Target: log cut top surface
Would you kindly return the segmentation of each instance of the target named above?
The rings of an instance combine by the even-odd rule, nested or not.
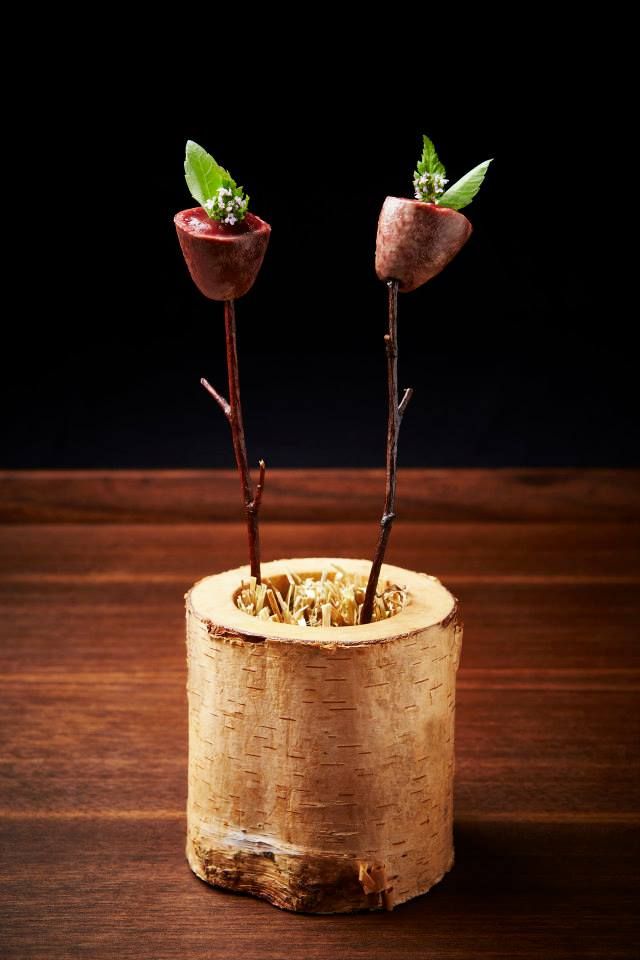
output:
[[[242,583],[248,580],[250,573],[248,565],[202,579],[192,588],[187,597],[188,607],[201,619],[244,636],[264,638],[278,642],[312,645],[351,646],[374,643],[412,634],[451,618],[456,608],[456,600],[435,577],[386,564],[382,566],[380,582],[399,585],[408,591],[409,602],[405,609],[389,619],[351,627],[321,627],[305,628],[290,624],[259,620],[239,609],[235,602],[235,594]],[[262,578],[267,579],[285,575],[287,571],[293,571],[302,577],[319,574],[334,563],[351,573],[367,575],[371,561],[346,558],[290,558],[262,564]]]
[[[0,592],[0,956],[5,960],[130,960],[303,960],[419,960],[503,958],[635,958],[638,953],[637,905],[640,882],[640,642],[640,473],[627,470],[400,471],[397,512],[388,552],[389,564],[435,574],[459,599],[465,630],[457,690],[454,870],[431,892],[383,914],[320,917],[287,913],[259,901],[209,888],[192,875],[184,857],[187,768],[187,727],[184,595],[195,581],[247,562],[238,480],[232,472],[1,473]],[[272,471],[264,493],[263,556],[372,556],[385,492],[383,471]]]

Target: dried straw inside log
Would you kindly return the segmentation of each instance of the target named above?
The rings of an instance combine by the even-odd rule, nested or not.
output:
[[[352,627],[307,627],[261,620],[238,610],[233,597],[250,572],[245,567],[201,580],[187,595],[189,733],[188,860],[195,873],[209,883],[262,897],[285,909],[323,913],[388,908],[427,891],[452,865],[453,738],[456,676],[462,636],[455,599],[436,579],[385,564],[380,582],[399,584],[409,591],[410,605],[390,619]],[[292,570],[299,575],[319,574],[330,562],[366,576],[370,562],[337,558],[298,558],[263,564],[263,576],[276,584]]]

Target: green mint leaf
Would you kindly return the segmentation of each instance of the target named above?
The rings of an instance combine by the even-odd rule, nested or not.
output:
[[[184,164],[186,181],[190,192],[200,205],[204,206],[205,202],[214,196],[220,187],[234,188],[236,184],[225,169],[216,163],[213,157],[194,141],[188,140],[186,146],[185,160]]]
[[[460,210],[468,205],[478,193],[492,158],[475,167],[443,193],[436,201],[438,205],[456,210]]]
[[[417,172],[420,174],[438,174],[444,178],[446,175],[446,171],[444,166],[439,159],[437,153],[435,146],[428,136],[423,135],[423,151],[421,159],[417,165]]]

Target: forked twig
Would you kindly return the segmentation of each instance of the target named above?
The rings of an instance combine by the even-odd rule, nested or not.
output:
[[[263,460],[259,461],[259,481],[254,490],[248,463],[241,404],[234,300],[224,301],[224,306],[229,396],[229,402],[205,379],[201,378],[201,384],[219,405],[230,425],[235,458],[240,478],[247,523],[251,576],[256,578],[257,583],[261,583],[260,550],[258,515],[264,489],[266,466]]]
[[[390,279],[387,283],[388,291],[388,317],[389,329],[384,339],[387,359],[388,389],[388,418],[386,460],[386,492],[380,533],[369,577],[359,623],[364,624],[371,622],[379,577],[395,515],[395,506],[397,479],[397,452],[399,432],[403,416],[413,394],[413,388],[406,388],[400,403],[398,400],[397,371],[398,345],[397,340],[397,311],[398,281]]]

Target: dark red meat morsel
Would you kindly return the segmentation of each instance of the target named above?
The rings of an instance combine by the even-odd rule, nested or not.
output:
[[[222,301],[239,298],[248,292],[254,283],[261,266],[267,247],[271,230],[269,224],[249,212],[244,219],[233,226],[220,223],[211,219],[201,206],[179,212],[175,215],[174,220],[182,252],[193,281],[201,292],[210,299]]]
[[[387,197],[381,211],[378,224],[375,265],[377,276],[382,280],[398,280],[400,292],[410,292],[438,274],[457,254],[472,233],[472,226],[468,219],[460,212],[433,204],[405,198]]]

